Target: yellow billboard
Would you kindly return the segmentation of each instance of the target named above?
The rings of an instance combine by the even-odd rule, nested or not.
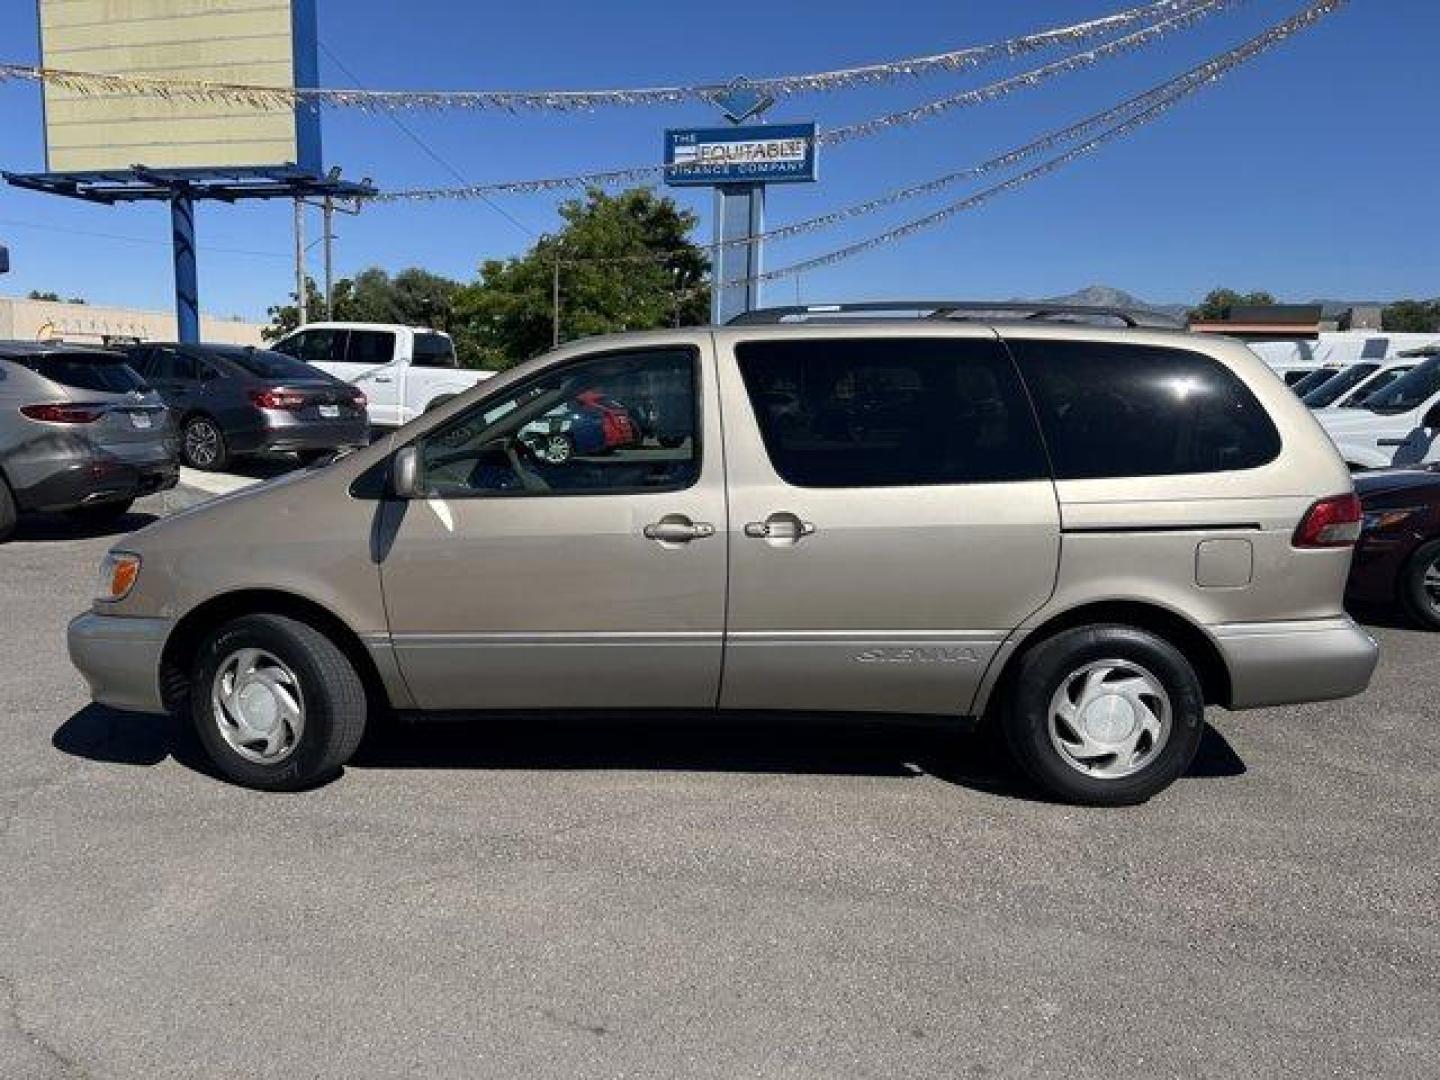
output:
[[[42,63],[49,67],[100,73],[287,87],[315,85],[314,0],[38,0]],[[311,109],[270,109],[220,102],[196,102],[120,93],[84,94],[49,83],[43,87],[47,168],[53,172],[86,172],[127,169],[138,164],[153,168],[264,168],[292,164],[319,172],[318,118]]]

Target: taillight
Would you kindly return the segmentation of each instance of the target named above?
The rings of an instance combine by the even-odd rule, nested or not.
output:
[[[95,422],[105,415],[109,408],[104,405],[94,404],[49,403],[20,406],[20,412],[30,419],[50,423],[73,424],[87,424]]]
[[[1360,500],[1353,492],[1323,499],[1312,505],[1295,531],[1293,543],[1296,548],[1328,548],[1347,547],[1355,544],[1360,535],[1363,512]]]
[[[307,400],[302,392],[280,388],[268,388],[249,391],[251,402],[260,408],[287,411],[298,411],[304,408]]]

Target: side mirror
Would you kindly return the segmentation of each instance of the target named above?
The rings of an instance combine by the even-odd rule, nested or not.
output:
[[[392,458],[390,483],[391,493],[397,498],[406,500],[424,498],[420,478],[420,458],[418,448],[412,444],[400,449]]]

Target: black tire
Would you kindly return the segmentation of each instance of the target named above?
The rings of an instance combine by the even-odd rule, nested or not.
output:
[[[1426,590],[1425,577],[1427,572],[1433,568],[1440,568],[1440,538],[1424,544],[1414,552],[1401,574],[1398,584],[1399,597],[1404,611],[1417,625],[1432,631],[1440,631],[1440,604],[1432,600]]]
[[[202,471],[221,471],[229,465],[232,456],[222,429],[214,419],[204,414],[198,414],[187,419],[182,427],[181,442],[181,456],[187,466]],[[202,443],[214,450],[201,454],[200,447]],[[192,436],[196,437],[196,445],[192,447]]]
[[[132,509],[135,499],[76,507],[66,512],[66,516],[79,523],[89,526],[101,526],[111,524],[123,517]]]
[[[328,636],[308,624],[282,615],[258,614],[239,618],[220,627],[203,643],[191,671],[190,713],[196,734],[211,760],[225,777],[243,786],[275,791],[304,790],[337,774],[355,751],[364,734],[368,711],[366,689],[349,658]],[[304,725],[289,754],[271,764],[244,757],[223,735],[212,701],[212,688],[221,666],[239,650],[255,648],[270,654],[293,671],[303,703]]]
[[[328,460],[335,455],[335,449],[306,449],[297,451],[296,455],[301,466],[307,468]]]
[[[1202,688],[1192,666],[1172,644],[1153,634],[1131,626],[1104,624],[1064,631],[1035,646],[1023,657],[1003,721],[1007,745],[1018,765],[1047,793],[1069,803],[1094,806],[1123,806],[1144,802],[1170,785],[1187,770],[1199,747],[1204,731],[1204,704]],[[1112,778],[1094,777],[1076,768],[1052,741],[1049,726],[1051,701],[1063,685],[1089,664],[1112,659],[1139,665],[1161,684],[1170,703],[1171,721],[1168,738],[1151,760],[1129,775]]]
[[[0,476],[0,543],[7,541],[13,533],[18,521],[18,507],[5,479]]]

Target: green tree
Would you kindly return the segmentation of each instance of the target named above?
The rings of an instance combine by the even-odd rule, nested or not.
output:
[[[271,323],[262,330],[262,338],[267,342],[277,341],[297,328],[300,324],[297,296],[292,292],[287,303],[271,306],[266,311]],[[305,284],[307,315],[311,321],[323,316],[325,304],[324,297],[313,279],[306,277]],[[335,293],[338,302],[342,291],[348,291],[350,283],[343,279],[336,284]]]
[[[31,300],[53,302],[60,302],[61,298],[58,294],[52,291],[47,291],[31,290],[28,294],[27,298]]]
[[[558,271],[560,338],[565,339],[621,331],[704,323],[709,313],[708,257],[689,237],[698,222],[696,216],[648,189],[634,189],[612,196],[593,188],[584,198],[563,202],[559,212],[565,224],[558,232],[541,237],[525,255],[507,260],[486,260],[478,281],[463,288],[456,303],[456,334],[483,366],[499,369],[518,363],[550,347],[555,330],[554,290]]]
[[[1402,299],[1387,305],[1382,312],[1382,329],[1392,332],[1440,332],[1440,299],[1425,301],[1410,299]]]
[[[1276,303],[1275,297],[1267,291],[1256,291],[1242,293],[1224,287],[1211,290],[1200,304],[1189,312],[1190,321],[1213,321],[1227,318],[1231,309],[1237,306],[1262,306]]]

